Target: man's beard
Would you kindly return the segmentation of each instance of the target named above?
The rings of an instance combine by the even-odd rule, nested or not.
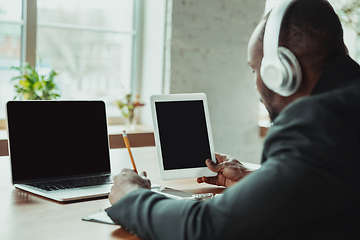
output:
[[[270,123],[273,123],[276,118],[279,114],[278,112],[272,111],[268,109],[267,109],[269,113]]]
[[[279,110],[278,112],[277,109],[269,104],[270,102],[271,104],[274,100],[274,95],[271,91],[264,93],[263,96],[260,97],[260,101],[263,103],[269,114],[270,122],[271,123],[273,123],[276,118],[279,114]]]

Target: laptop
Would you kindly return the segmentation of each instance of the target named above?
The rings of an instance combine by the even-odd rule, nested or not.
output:
[[[62,202],[105,196],[109,194],[112,184],[110,164],[110,156],[105,102],[101,101],[38,101],[9,101],[6,106],[8,127],[9,151],[11,164],[12,180],[15,187],[47,198]]]

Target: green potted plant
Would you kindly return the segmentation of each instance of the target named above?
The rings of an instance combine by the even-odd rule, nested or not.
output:
[[[136,125],[137,118],[136,113],[136,109],[139,107],[144,106],[144,104],[140,102],[140,96],[136,94],[136,99],[132,101],[132,94],[127,94],[124,100],[116,100],[115,102],[117,106],[120,110],[125,119],[125,123],[128,130],[134,130]]]
[[[17,94],[14,98],[15,99],[18,97],[25,100],[51,100],[60,97],[60,95],[57,90],[57,87],[54,81],[54,77],[58,74],[52,69],[49,74],[40,76],[33,66],[27,63],[22,66],[18,67],[11,67],[11,69],[19,70],[20,74],[12,78],[11,81],[18,81],[14,86]]]

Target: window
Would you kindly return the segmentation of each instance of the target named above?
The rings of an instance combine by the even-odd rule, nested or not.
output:
[[[41,75],[45,75],[52,69],[56,70],[59,74],[55,79],[61,93],[61,99],[100,99],[107,102],[108,117],[120,116],[120,111],[111,103],[116,99],[120,98],[131,91],[133,45],[133,41],[136,33],[133,27],[134,11],[134,0],[104,0],[100,1],[94,0],[46,0],[28,1],[24,6],[23,12],[27,11],[26,6],[36,3],[37,7],[36,29],[32,31],[23,31],[26,22],[22,19],[22,0],[0,0],[0,114],[0,118],[5,118],[4,108],[6,101],[13,99],[15,92],[10,79],[16,72],[9,70],[10,66],[19,66],[21,57],[21,44],[25,42],[21,37],[22,32],[28,32],[27,35],[36,39],[36,68]]]
[[[360,4],[359,0],[328,0],[332,5],[337,13],[342,23],[344,31],[344,39],[345,43],[348,48],[350,56],[360,64]]]
[[[10,70],[10,66],[20,66],[21,60],[21,42],[23,22],[22,15],[22,0],[14,0],[10,1],[4,0],[0,0],[0,119],[5,117],[5,103],[9,100],[13,99],[15,94],[14,90],[9,80],[18,73],[14,70]]]

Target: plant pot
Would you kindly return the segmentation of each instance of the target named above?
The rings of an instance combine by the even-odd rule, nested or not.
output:
[[[129,117],[125,117],[125,122],[126,130],[129,131],[134,131],[136,127],[138,115],[138,109],[134,108],[136,109],[133,109],[129,115]]]

